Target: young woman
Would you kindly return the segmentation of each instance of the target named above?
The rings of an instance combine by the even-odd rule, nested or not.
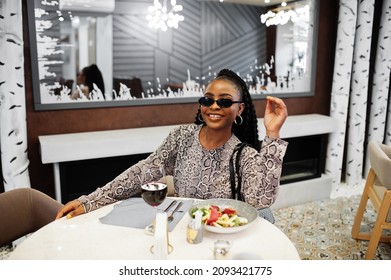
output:
[[[103,77],[101,72],[95,63],[85,67],[78,73],[77,78],[77,84],[80,88],[81,93],[83,93],[87,99],[96,98],[90,95],[95,94],[99,94],[94,92],[94,88],[95,90],[94,83],[100,91],[99,95],[101,94],[102,97],[105,98],[105,89]],[[81,98],[79,90],[75,90],[71,95],[71,99],[76,99]]]
[[[230,179],[229,161],[236,145],[242,141],[250,145],[244,148],[240,157],[241,188],[243,199],[257,209],[267,207],[274,203],[277,196],[283,159],[288,143],[283,140],[279,139],[279,132],[287,116],[287,108],[282,100],[274,97],[268,97],[264,117],[264,123],[266,130],[266,135],[261,144],[258,140],[257,118],[250,94],[244,81],[231,70],[224,69],[220,71],[216,78],[210,82],[206,89],[203,97],[199,99],[200,106],[194,124],[182,125],[171,131],[160,147],[147,158],[132,166],[110,182],[90,194],[69,202],[58,211],[57,219],[65,215],[69,218],[94,210],[108,204],[134,196],[141,191],[142,178],[147,167],[152,177],[162,165],[166,175],[173,175],[175,196],[200,199],[221,198],[232,198]]]

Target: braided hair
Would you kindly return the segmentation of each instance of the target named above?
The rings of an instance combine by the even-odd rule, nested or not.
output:
[[[258,127],[256,113],[252,99],[247,86],[243,79],[239,77],[236,73],[231,70],[227,69],[222,69],[218,74],[214,80],[226,80],[231,82],[235,84],[240,93],[242,102],[244,103],[245,107],[241,115],[243,122],[240,126],[233,123],[232,128],[232,132],[238,137],[240,141],[244,142],[250,145],[259,151],[260,149],[260,143],[258,137]],[[202,124],[201,117],[201,111],[199,107],[195,120],[195,124]]]

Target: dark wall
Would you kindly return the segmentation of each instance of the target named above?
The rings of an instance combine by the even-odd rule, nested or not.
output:
[[[31,71],[26,4],[27,0],[23,0],[23,23],[24,39],[26,100],[28,141],[28,151],[30,163],[29,171],[32,187],[41,190],[54,198],[54,188],[53,167],[49,164],[42,164],[40,158],[38,136],[43,135],[105,130],[131,128],[188,123],[193,122],[197,108],[197,104],[182,104],[128,107],[43,111],[34,111],[31,77]],[[329,115],[330,94],[331,90],[338,16],[338,0],[320,0],[320,9],[317,61],[315,96],[311,97],[291,98],[285,99],[288,109],[289,115],[295,115],[315,113]],[[265,107],[265,100],[256,100],[257,116],[262,118]],[[93,174],[87,174],[84,176],[93,176]]]

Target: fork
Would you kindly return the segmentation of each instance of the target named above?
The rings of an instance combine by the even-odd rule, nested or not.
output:
[[[150,235],[154,233],[156,220],[154,219],[149,226],[148,225],[145,231],[146,233]],[[163,212],[167,212],[169,209],[175,205],[177,201],[175,200],[173,200],[169,205],[168,207],[163,210]]]
[[[179,202],[179,203],[167,219],[169,221],[167,222],[172,222],[174,218],[174,213],[180,209],[180,208],[183,204],[183,202]]]

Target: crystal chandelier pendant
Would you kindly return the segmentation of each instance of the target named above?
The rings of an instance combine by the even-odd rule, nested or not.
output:
[[[173,28],[177,29],[179,22],[184,21],[184,16],[179,14],[183,9],[182,5],[177,5],[176,0],[170,0],[170,7],[168,10],[167,0],[163,0],[163,6],[159,0],[154,0],[154,5],[148,7],[148,14],[146,17],[149,27],[156,29],[159,29],[164,32],[168,30],[168,28]]]
[[[277,9],[274,11],[270,10],[266,13],[261,15],[260,18],[261,22],[267,26],[274,25],[283,25],[289,22],[290,21],[294,23],[298,21],[308,21],[309,19],[309,5],[305,5],[301,7],[286,8],[281,10]]]

